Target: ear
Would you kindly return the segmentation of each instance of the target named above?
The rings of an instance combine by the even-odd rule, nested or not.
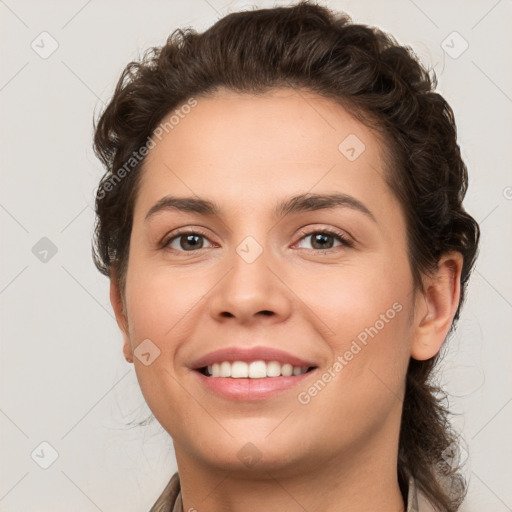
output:
[[[425,360],[434,357],[440,350],[447,336],[459,304],[460,296],[460,282],[463,260],[461,253],[452,251],[444,254],[440,259],[437,269],[433,275],[424,278],[424,292],[419,294],[416,301],[414,315],[414,334],[411,349],[411,357],[417,360]]]
[[[123,353],[126,360],[131,363],[133,362],[133,356],[129,333],[128,320],[126,312],[126,308],[119,288],[116,271],[111,268],[110,285],[110,299],[115,315],[116,321],[123,335]]]

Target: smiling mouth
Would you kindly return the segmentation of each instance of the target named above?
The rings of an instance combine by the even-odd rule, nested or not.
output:
[[[283,377],[289,377],[302,375],[316,369],[316,366],[293,366],[290,364],[282,364],[276,361],[268,361],[259,360],[248,363],[243,361],[225,361],[196,369],[202,374],[207,377],[216,378],[221,377],[235,379],[257,379]]]

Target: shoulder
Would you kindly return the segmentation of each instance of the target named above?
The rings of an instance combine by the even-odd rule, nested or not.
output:
[[[180,484],[178,471],[171,478],[163,491],[150,510],[150,512],[181,512],[181,503]]]
[[[436,511],[430,502],[418,487],[415,479],[410,475],[408,485],[407,508],[407,512],[436,512]]]

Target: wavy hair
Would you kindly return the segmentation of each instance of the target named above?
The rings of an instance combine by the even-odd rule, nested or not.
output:
[[[96,194],[96,221],[93,245],[93,259],[99,271],[110,277],[114,271],[123,295],[134,206],[144,158],[135,160],[127,170],[126,165],[145,143],[164,117],[192,97],[206,96],[221,87],[241,93],[262,93],[276,87],[288,87],[311,91],[337,102],[384,139],[387,166],[385,179],[402,206],[407,226],[408,254],[415,287],[422,290],[422,277],[435,270],[442,254],[452,250],[462,253],[461,296],[450,334],[458,318],[476,256],[480,237],[478,224],[465,210],[462,203],[467,189],[467,169],[461,157],[453,111],[443,97],[434,91],[438,83],[435,74],[426,70],[410,47],[399,45],[393,37],[374,27],[353,23],[349,16],[305,0],[292,6],[230,13],[201,34],[190,28],[174,30],[163,46],[148,49],[139,62],[130,62],[123,71],[111,100],[95,124],[94,150],[107,169]],[[458,510],[467,490],[465,481],[456,465],[450,463],[457,448],[457,438],[448,421],[449,413],[441,392],[433,380],[432,373],[440,354],[428,360],[418,361],[411,358],[407,372],[400,432],[397,473],[402,491],[406,488],[408,476],[414,477],[420,489],[437,509],[450,512]]]

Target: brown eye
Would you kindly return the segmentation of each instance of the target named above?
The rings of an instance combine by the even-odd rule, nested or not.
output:
[[[167,239],[167,241],[163,243],[164,248],[179,252],[193,252],[204,248],[204,240],[208,240],[204,234],[191,231],[186,232],[182,232]]]
[[[180,248],[187,250],[199,249],[203,247],[203,243],[201,235],[191,234],[186,235],[180,235],[177,239],[179,243]]]
[[[329,249],[333,247],[335,241],[334,236],[329,234],[323,233],[316,233],[308,236],[312,237],[311,238],[311,244],[314,249]]]
[[[302,233],[301,241],[310,239],[311,248],[304,247],[302,248],[325,252],[340,246],[352,247],[353,243],[349,240],[340,232],[336,232],[328,230],[319,230],[317,231],[311,231],[306,233]],[[335,245],[337,241],[339,243]]]

